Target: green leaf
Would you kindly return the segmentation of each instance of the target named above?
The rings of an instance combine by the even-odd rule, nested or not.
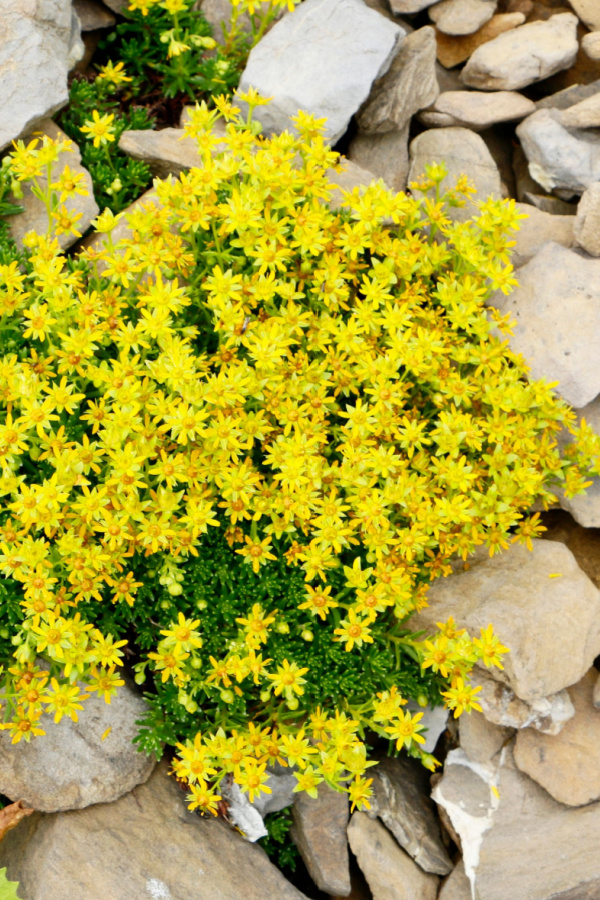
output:
[[[9,882],[6,877],[6,868],[2,868],[0,871],[0,900],[20,900],[16,892],[18,886],[18,882]]]

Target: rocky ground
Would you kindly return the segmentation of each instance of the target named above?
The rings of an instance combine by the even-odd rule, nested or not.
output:
[[[373,771],[375,798],[371,811],[350,814],[346,797],[322,790],[317,800],[293,795],[285,772],[273,772],[269,803],[252,807],[231,789],[229,816],[253,839],[264,833],[263,815],[293,803],[293,835],[308,873],[301,890],[287,881],[257,845],[245,840],[224,821],[206,821],[187,811],[182,793],[162,764],[138,754],[131,742],[144,701],[128,686],[111,705],[89,700],[78,724],[65,719],[42,740],[14,747],[0,731],[0,792],[37,810],[1,841],[0,860],[25,900],[159,900],[352,897],[356,900],[588,900],[600,896],[600,690],[594,662],[600,655],[600,482],[597,478],[585,497],[557,498],[557,509],[546,515],[547,539],[534,541],[532,553],[516,546],[493,560],[481,555],[433,587],[430,606],[414,625],[427,630],[449,615],[471,630],[493,622],[501,641],[512,649],[504,670],[479,671],[483,714],[462,717],[458,726],[439,710],[428,710],[428,748],[445,756],[443,771],[432,778],[410,759],[386,759]],[[518,321],[510,344],[530,361],[533,376],[559,382],[558,391],[595,430],[600,430],[600,0],[305,0],[293,13],[285,15],[253,49],[241,82],[274,99],[257,113],[266,131],[281,131],[299,108],[327,118],[327,136],[348,158],[345,174],[334,176],[342,188],[380,178],[399,191],[431,161],[445,161],[451,179],[465,172],[475,182],[478,196],[513,197],[527,216],[514,247],[519,286],[510,297],[493,297],[493,303]],[[112,26],[127,0],[36,0],[13,0],[0,11],[0,149],[36,130],[58,133],[51,117],[68,102],[68,73],[88,64],[98,35]],[[196,149],[179,128],[124,133],[120,149],[149,163],[157,175],[181,172],[197,163]],[[30,228],[45,230],[45,208],[32,194],[25,194],[25,212],[11,219],[12,234],[19,243]],[[216,25],[228,14],[228,0],[204,0],[205,15]],[[99,212],[93,197],[79,199],[84,226]]]

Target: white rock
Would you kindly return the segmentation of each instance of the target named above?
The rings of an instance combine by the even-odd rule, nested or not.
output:
[[[593,257],[600,257],[600,182],[595,182],[583,192],[579,203],[574,223],[574,234],[577,244]]]
[[[56,182],[67,164],[75,174],[84,174],[83,186],[88,190],[88,196],[76,195],[65,202],[68,211],[82,214],[76,226],[82,235],[100,211],[94,197],[92,180],[90,174],[81,164],[81,156],[78,146],[73,143],[71,152],[62,153],[52,167],[51,180]],[[11,236],[20,248],[23,244],[23,239],[28,232],[33,230],[41,234],[47,233],[49,223],[48,214],[45,203],[33,194],[29,185],[23,184],[23,199],[19,201],[24,208],[24,212],[7,218]],[[52,120],[44,120],[36,131],[44,133],[54,140],[58,139],[67,140],[66,136]],[[79,239],[74,235],[62,233],[57,238],[61,249],[67,249]],[[43,175],[39,181],[45,186],[46,179]],[[29,135],[27,141],[33,136]]]
[[[585,34],[581,42],[581,46],[588,58],[595,61],[600,60],[600,31]]]
[[[514,235],[515,245],[511,252],[511,261],[515,267],[520,267],[533,258],[540,248],[549,241],[553,241],[565,247],[572,247],[575,243],[575,236],[574,232],[576,217],[569,215],[558,215],[545,212],[530,204],[518,203],[518,211],[526,214],[527,218],[520,220],[519,231]]]
[[[570,4],[584,24],[592,31],[600,31],[600,7],[597,0],[569,0]]]
[[[482,708],[482,713],[487,722],[505,729],[517,729],[530,728],[545,734],[557,735],[565,725],[574,715],[575,711],[566,688],[550,696],[533,700],[529,704],[519,698],[509,686],[498,681],[479,667],[473,674],[471,680],[474,687],[480,689],[477,695],[478,701]],[[472,759],[476,758],[469,752]]]
[[[428,594],[429,606],[411,618],[411,628],[433,632],[437,623],[454,616],[456,623],[477,637],[480,629],[492,624],[501,642],[511,649],[503,660],[504,670],[493,667],[484,670],[486,674],[508,685],[520,699],[529,704],[545,699],[580,680],[600,651],[600,592],[578,566],[573,554],[561,543],[545,540],[534,540],[532,552],[522,545],[514,545],[494,558],[476,556],[470,562],[470,569],[434,581]],[[556,644],[556,633],[560,633],[560,653]]]
[[[417,179],[425,173],[425,165],[443,162],[448,170],[448,174],[441,184],[442,189],[453,186],[459,177],[466,174],[474,183],[477,190],[473,199],[484,199],[491,195],[500,196],[501,185],[499,171],[484,141],[480,136],[465,128],[452,127],[425,131],[414,139],[410,145],[411,164],[409,174],[409,182]],[[467,202],[466,207],[449,210],[449,216],[464,221],[476,212],[475,204]]]
[[[429,8],[429,16],[440,31],[446,34],[455,36],[470,35],[477,31],[491,19],[496,10],[498,0],[443,0]]]
[[[579,194],[592,184],[600,180],[600,146],[594,133],[575,130],[570,131],[562,124],[561,117],[567,113],[553,109],[541,109],[523,121],[517,128],[517,133],[528,161],[531,176],[547,191],[564,190]]]
[[[448,91],[440,94],[431,108],[425,112],[421,118],[426,124],[438,126],[444,124],[466,127],[476,131],[487,129],[497,123],[521,119],[535,112],[535,104],[521,94],[510,91],[486,92],[461,90],[463,91]],[[442,122],[426,118],[430,113],[444,117]]]
[[[542,378],[558,383],[555,389],[568,403],[577,408],[584,406],[600,394],[600,260],[586,258],[581,254],[549,241],[519,272],[519,284],[508,297],[496,292],[491,300],[491,305],[497,306],[503,314],[509,313],[517,322],[509,341],[512,350],[523,355],[527,361],[533,379]]]
[[[0,7],[0,31],[2,38],[0,45],[0,70],[2,74],[2,90],[0,100],[0,149],[7,147],[12,140],[29,131],[41,121],[54,113],[68,102],[67,74],[79,51],[77,30],[78,20],[66,0],[9,0]]]
[[[387,71],[405,31],[365,5],[361,0],[307,0],[276,24],[251,52],[240,83],[240,91],[247,91],[252,85],[263,97],[273,97],[270,103],[257,109],[255,115],[267,133],[277,133],[292,127],[289,119],[301,110],[312,113],[317,117],[327,117],[326,137],[333,145],[345,131],[352,116],[367,98],[373,82]]]
[[[561,13],[546,20],[529,23],[502,34],[476,49],[462,72],[461,78],[466,85],[483,90],[518,90],[573,65],[579,46],[576,35],[577,19],[572,13]]]

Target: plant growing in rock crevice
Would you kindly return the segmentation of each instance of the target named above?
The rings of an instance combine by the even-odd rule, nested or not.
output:
[[[260,97],[249,91],[247,121],[223,98],[195,110],[186,131],[198,140],[203,166],[155,184],[157,199],[129,215],[130,236],[114,241],[115,216],[106,210],[95,222],[105,242],[66,260],[52,234],[28,236],[28,261],[0,267],[4,329],[0,334],[0,454],[4,508],[0,566],[24,591],[8,605],[15,659],[7,669],[5,726],[16,741],[42,730],[42,713],[76,717],[87,689],[109,697],[118,688],[127,640],[138,657],[137,680],[155,679],[156,693],[140,739],[145,748],[178,743],[175,772],[190,783],[192,808],[215,811],[220,780],[230,773],[251,798],[264,789],[268,761],[294,765],[299,789],[314,794],[323,780],[350,795],[353,805],[369,804],[368,735],[385,737],[433,767],[436,761],[421,750],[420,715],[406,711],[406,698],[444,700],[457,715],[478,705],[467,677],[474,664],[501,665],[503,649],[490,627],[472,638],[449,621],[430,642],[410,633],[410,614],[425,605],[431,580],[450,573],[450,560],[484,544],[492,555],[513,540],[527,542],[540,531],[538,516],[527,513],[534,502],[550,503],[554,485],[572,494],[584,488],[587,471],[599,471],[598,439],[544,383],[526,381],[526,366],[500,335],[509,324],[484,305],[493,290],[509,291],[514,280],[508,256],[518,217],[514,204],[490,199],[468,223],[453,223],[445,213],[470,193],[467,180],[442,195],[443,167],[433,166],[411,196],[389,193],[381,182],[347,194],[340,210],[331,210],[328,170],[339,160],[319,135],[323,123],[301,112],[294,120],[297,132],[263,139],[249,122]],[[48,139],[12,153],[12,176],[34,182],[61,147]],[[555,437],[565,427],[577,438],[561,453]],[[224,139],[212,132],[219,114],[229,123]],[[39,671],[36,654],[50,661],[50,673]],[[68,228],[57,205],[54,222]]]

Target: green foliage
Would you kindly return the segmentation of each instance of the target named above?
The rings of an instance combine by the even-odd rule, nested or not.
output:
[[[289,832],[292,825],[292,818],[288,809],[269,814],[265,820],[265,825],[268,831],[268,835],[262,838],[258,842],[268,854],[272,861],[284,871],[295,872],[299,858],[299,854],[295,843],[290,839]]]
[[[20,900],[16,892],[19,885],[17,882],[8,882],[6,875],[6,868],[0,868],[0,900]]]

